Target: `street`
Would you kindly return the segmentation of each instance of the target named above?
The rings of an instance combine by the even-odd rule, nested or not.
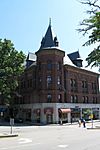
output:
[[[1,138],[0,141],[0,150],[43,150],[85,150],[100,150],[100,129],[88,129],[81,127],[78,126],[78,124],[73,124],[75,125],[56,125],[38,126],[17,126],[13,127],[13,131],[14,133],[18,133],[19,137]],[[10,127],[8,126],[1,126],[0,129],[0,133],[5,133],[10,132]],[[100,125],[100,122],[97,122],[93,124],[95,125],[93,126]],[[88,122],[87,127],[91,127],[91,123],[89,123]]]

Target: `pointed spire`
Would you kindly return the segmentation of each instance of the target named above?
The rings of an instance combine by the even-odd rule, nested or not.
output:
[[[49,26],[51,26],[51,18],[49,18]]]
[[[51,27],[51,18],[49,18],[49,25],[45,35],[42,39],[40,49],[51,47],[56,47],[60,44],[59,43],[56,36],[54,36],[53,31]]]

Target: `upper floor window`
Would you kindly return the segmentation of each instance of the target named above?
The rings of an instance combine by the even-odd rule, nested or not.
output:
[[[71,103],[78,103],[78,96],[76,95],[71,95]]]
[[[59,75],[57,79],[57,84],[60,85],[61,83],[61,77]]]
[[[58,62],[57,65],[57,70],[61,70],[61,62]]]
[[[74,96],[72,95],[71,95],[71,102],[72,104],[74,100]]]
[[[62,95],[60,94],[58,94],[58,102],[61,103],[62,101]]]
[[[71,79],[70,81],[71,87],[76,87],[77,86],[77,82],[76,79]]]
[[[47,88],[50,89],[51,89],[52,79],[52,78],[49,74],[47,77]]]
[[[84,93],[88,93],[88,82],[86,81],[82,81],[82,92]]]
[[[93,97],[93,103],[96,104],[97,104],[97,97]]]
[[[77,103],[78,103],[78,96],[76,94],[74,97],[74,102]]]
[[[47,102],[51,102],[52,100],[52,95],[48,93],[47,98]]]
[[[97,86],[96,82],[92,82],[92,93],[95,94],[96,94],[98,90],[97,91]]]
[[[88,86],[88,85],[87,81],[82,81],[82,88],[87,88]]]
[[[50,84],[52,82],[52,78],[49,74],[47,77],[47,84]]]
[[[82,99],[83,99],[83,103],[88,103],[89,101],[88,100],[88,96],[83,96]]]
[[[52,68],[52,63],[53,62],[49,61],[47,63],[47,70],[51,70]]]
[[[70,79],[71,91],[73,92],[77,92],[78,88],[77,90],[77,80],[75,79]]]
[[[85,103],[85,96],[83,96],[82,99],[83,103]]]
[[[86,96],[85,99],[86,103],[88,103],[88,96]]]

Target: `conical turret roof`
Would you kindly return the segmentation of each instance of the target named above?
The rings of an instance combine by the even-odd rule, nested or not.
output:
[[[57,38],[54,34],[51,26],[51,22],[50,22],[47,30],[45,35],[42,39],[40,49],[48,48],[49,47],[58,47],[58,42]]]

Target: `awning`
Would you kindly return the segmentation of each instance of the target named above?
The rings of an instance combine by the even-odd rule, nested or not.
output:
[[[71,113],[71,109],[69,108],[62,108],[58,110],[61,111],[63,113]]]

